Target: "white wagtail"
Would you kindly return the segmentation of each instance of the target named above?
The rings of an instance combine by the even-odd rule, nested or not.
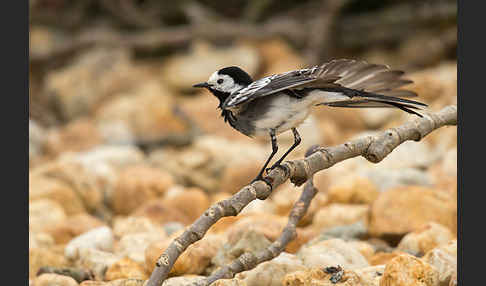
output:
[[[369,108],[374,107],[393,107],[423,117],[413,110],[427,105],[420,102],[409,100],[402,98],[418,96],[414,92],[397,88],[413,82],[401,77],[405,72],[390,69],[387,65],[370,64],[363,61],[340,59],[331,61],[322,65],[268,76],[255,81],[244,71],[238,67],[233,66],[223,68],[213,73],[207,82],[196,84],[192,87],[206,88],[220,100],[219,107],[222,111],[221,116],[235,129],[248,136],[270,136],[272,147],[272,152],[254,181],[263,179],[262,175],[270,161],[278,150],[276,135],[291,129],[294,136],[294,143],[270,169],[277,167],[291,151],[300,144],[301,138],[296,128],[309,116],[312,106],[321,105],[336,107]]]

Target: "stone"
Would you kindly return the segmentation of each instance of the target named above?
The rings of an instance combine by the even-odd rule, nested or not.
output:
[[[210,204],[209,197],[204,191],[199,188],[193,188],[183,189],[175,193],[168,192],[164,199],[165,203],[181,211],[189,220],[194,221],[198,218],[209,208]],[[187,203],[190,202],[190,204]]]
[[[193,275],[182,275],[184,276],[172,277],[171,277],[165,280],[162,284],[162,286],[184,286],[189,285],[193,283],[196,283],[206,278],[205,276]]]
[[[441,225],[434,222],[429,222],[423,227],[405,235],[402,239],[397,247],[397,249],[401,251],[406,252],[415,256],[423,256],[427,252],[432,249],[438,246],[445,244],[455,237],[453,235],[449,229]]]
[[[274,38],[261,41],[257,41],[255,44],[258,49],[260,54],[262,58],[262,64],[265,68],[262,76],[266,76],[274,74],[281,73],[300,68],[306,68],[305,63],[303,59],[296,50],[293,49],[287,42],[282,39],[278,38]]]
[[[42,232],[37,232],[29,231],[29,250],[35,248],[46,248],[50,247],[54,245],[54,239],[50,234]]]
[[[382,265],[386,264],[396,257],[403,254],[407,254],[405,252],[399,251],[393,250],[395,251],[389,252],[378,251],[370,257],[368,259],[370,265]]]
[[[53,156],[57,156],[65,152],[75,152],[88,150],[102,143],[102,138],[100,133],[92,120],[86,117],[84,117],[69,122],[60,128],[52,129],[47,133],[45,147],[47,153]]]
[[[91,248],[82,248],[79,252],[79,258],[73,263],[77,266],[82,268],[89,269],[93,273],[96,280],[104,280],[105,273],[110,266],[123,258],[112,253],[104,251]]]
[[[113,220],[113,225],[112,230],[114,234],[115,238],[120,238],[126,235],[131,234],[162,231],[158,225],[154,224],[151,220],[145,217],[139,216],[116,216]],[[160,235],[164,235],[162,232]]]
[[[226,48],[221,48],[215,47],[204,41],[197,41],[193,43],[190,51],[186,54],[175,55],[168,58],[163,67],[162,76],[173,88],[185,90],[191,89],[193,84],[207,81],[210,75],[219,69],[229,66],[239,66],[251,75],[255,75],[259,66],[260,58],[257,50],[250,45],[244,44],[239,44]]]
[[[125,215],[129,214],[142,204],[153,199],[161,198],[165,193],[174,183],[174,181],[171,175],[164,171],[156,168],[140,165],[126,167],[118,174],[118,178],[115,184],[112,196],[112,203],[115,213]]]
[[[58,202],[48,199],[37,199],[29,202],[29,231],[43,231],[47,227],[54,224],[61,222],[66,219],[66,215],[64,210]]]
[[[265,214],[252,214],[242,218],[238,220],[229,227],[226,232],[228,238],[228,242],[231,244],[241,239],[242,235],[245,233],[252,231],[262,234],[271,242],[275,241],[280,235],[287,222],[287,218],[279,216],[269,214]]]
[[[143,264],[145,263],[145,253],[146,249],[150,244],[162,241],[168,238],[167,237],[164,231],[160,228],[150,232],[144,232],[127,234],[121,237],[115,247],[114,252],[118,255],[122,257],[127,257],[138,263]]]
[[[332,182],[328,189],[328,195],[329,203],[356,204],[371,204],[378,197],[379,193],[377,186],[370,180],[368,178],[356,176],[352,175],[354,176],[349,176],[340,178]]]
[[[298,257],[302,259],[303,263],[306,267],[324,267],[340,265],[342,268],[353,270],[369,266],[369,265],[366,259],[357,248],[341,239],[328,239],[309,246],[302,247],[297,254]]]
[[[367,222],[367,218],[369,214],[370,207],[367,205],[341,204],[334,203],[336,204],[330,204],[322,208],[314,215],[312,227],[319,229],[325,229],[337,226],[347,225],[361,221]]]
[[[432,177],[428,173],[423,170],[415,168],[392,169],[383,167],[381,168],[363,168],[358,171],[359,174],[368,178],[373,182],[374,182],[380,192],[384,192],[393,189],[397,187],[406,186],[423,186],[428,187],[432,186],[434,182]]]
[[[68,262],[63,255],[58,253],[51,248],[29,248],[29,278],[32,279],[36,278],[37,273],[41,267],[48,266],[58,267],[67,266]]]
[[[362,268],[360,269],[356,269],[355,272],[360,278],[362,285],[371,286],[379,286],[380,282],[380,281],[385,270],[385,265],[374,265],[376,266],[371,266]]]
[[[434,101],[440,97],[449,99],[457,96],[457,63],[453,62],[444,62],[444,63],[436,66],[418,71],[410,74],[409,78],[415,82],[408,86],[407,88],[416,92],[423,99],[428,103]],[[448,105],[445,104],[441,106]]]
[[[220,236],[207,234],[206,236],[188,247],[177,260],[169,273],[174,276],[186,274],[202,274],[211,262],[211,260],[216,254],[223,244],[223,240]],[[145,269],[150,272],[154,269],[155,264],[159,257],[172,241],[172,239],[167,239],[162,241],[154,242],[148,246],[145,251]]]
[[[102,226],[93,229],[78,236],[73,239],[66,245],[65,252],[65,256],[69,259],[73,260],[79,257],[79,253],[81,249],[95,249],[105,251],[110,251],[113,249],[114,237],[112,232],[110,228],[106,226]]]
[[[439,279],[440,285],[452,285],[457,284],[457,240],[455,239],[444,245],[439,246],[427,252],[423,258],[421,259],[437,269],[439,274]]]
[[[162,81],[155,79],[147,79],[140,83],[130,91],[121,93],[115,98],[102,104],[96,111],[95,120],[97,127],[103,135],[103,139],[112,144],[125,144],[146,143],[162,141],[171,137],[175,140],[174,136],[179,136],[182,143],[186,142],[190,131],[190,125],[183,117],[178,114],[175,108],[176,104],[174,97],[168,88],[164,85]]]
[[[37,286],[75,286],[79,285],[74,279],[68,276],[61,275],[52,273],[46,273],[37,277],[34,281],[34,285]]]
[[[211,263],[217,267],[222,267],[227,265],[244,253],[248,252],[254,254],[267,248],[271,243],[263,234],[250,229],[250,230],[240,232],[238,236],[231,237],[218,251],[215,256],[211,258]]]
[[[142,82],[147,81],[147,73],[141,69],[134,66],[130,59],[130,51],[124,48],[102,47],[97,47],[82,53],[73,59],[72,63],[64,67],[48,73],[45,80],[45,87],[47,92],[52,95],[53,100],[57,105],[61,114],[65,119],[69,120],[92,113],[97,106],[103,101],[122,92],[125,92],[137,86]]]
[[[171,205],[169,205],[162,199],[155,199],[146,202],[135,209],[131,214],[133,216],[142,216],[150,219],[153,223],[161,226],[166,223],[171,222],[178,222],[184,225],[190,224],[192,222],[182,211]]]
[[[35,157],[42,155],[44,151],[44,146],[46,139],[43,128],[38,124],[35,120],[29,119],[29,160]]]
[[[362,220],[351,224],[335,226],[330,228],[325,228],[315,240],[320,241],[333,238],[339,238],[347,241],[351,240],[364,238],[367,234],[367,228]]]
[[[168,236],[172,235],[172,234],[182,230],[184,229],[184,225],[180,224],[182,223],[174,222],[168,222],[170,223],[166,223],[162,226],[165,231],[166,232]]]
[[[371,244],[364,241],[358,240],[351,240],[353,241],[348,241],[348,243],[358,250],[367,260],[369,263],[370,258],[375,254],[375,250],[373,246]],[[371,262],[370,265],[372,265]]]
[[[86,212],[84,205],[82,200],[71,187],[62,181],[55,178],[51,178],[44,176],[34,174],[29,176],[29,201],[33,201],[39,199],[49,199],[58,203],[61,205],[67,215],[72,215]]]
[[[128,258],[123,258],[110,266],[107,270],[105,274],[105,280],[112,281],[110,280],[124,279],[128,279],[128,278],[145,280],[149,278],[143,266],[136,262]]]
[[[306,269],[301,260],[294,255],[284,252],[282,252],[276,257],[269,261],[261,263],[253,269],[239,273],[235,277],[236,279],[241,280],[241,284],[237,285],[257,286],[261,285],[272,286],[280,286],[285,275],[292,272]]]
[[[80,235],[92,229],[103,226],[106,224],[99,219],[90,215],[85,213],[81,213],[73,216],[71,216],[66,219],[51,226],[46,227],[46,232],[50,234],[53,238],[56,244],[66,244],[75,237]]]
[[[145,281],[140,279],[119,279],[111,281],[106,285],[109,286],[143,286],[145,283]]]
[[[327,286],[339,285],[346,286],[368,286],[375,285],[370,281],[365,281],[355,272],[347,269],[343,269],[342,275],[336,282],[332,282],[332,280],[336,279],[332,273],[328,273],[325,271],[325,267],[321,268],[314,268],[307,270],[296,271],[292,273],[287,274],[282,281],[282,285],[291,286],[314,286],[312,285]]]
[[[434,267],[411,255],[403,254],[394,258],[386,264],[383,276],[380,282],[380,286],[399,286],[406,285],[429,286],[435,286],[439,285],[439,276],[438,272]]]
[[[428,223],[432,221],[443,225],[449,229],[454,235],[457,231],[457,206],[455,201],[448,195],[435,189],[416,186],[411,186],[407,187],[399,187],[388,191],[379,196],[377,200],[372,204],[369,227],[370,234],[377,237],[385,234],[394,235],[402,235],[421,228]]]

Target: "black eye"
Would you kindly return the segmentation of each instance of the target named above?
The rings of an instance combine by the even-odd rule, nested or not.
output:
[[[223,83],[223,79],[218,79],[217,82],[218,84],[222,84]]]

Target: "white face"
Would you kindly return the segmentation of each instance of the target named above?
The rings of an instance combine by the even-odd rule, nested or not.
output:
[[[217,71],[212,74],[207,82],[209,84],[210,84],[213,89],[223,92],[227,92],[231,93],[240,89],[244,87],[243,86],[236,84],[233,79],[228,75],[222,74],[218,74],[218,72]]]

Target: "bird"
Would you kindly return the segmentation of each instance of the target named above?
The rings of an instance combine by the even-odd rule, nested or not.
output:
[[[362,60],[344,59],[335,59],[320,65],[267,76],[254,81],[251,76],[241,68],[236,66],[224,67],[212,73],[207,81],[193,85],[194,88],[205,88],[219,100],[218,107],[225,122],[238,131],[250,137],[270,136],[272,151],[265,163],[253,181],[264,180],[263,174],[279,166],[288,154],[298,146],[302,140],[297,128],[310,114],[313,106],[321,106],[351,108],[396,108],[408,113],[423,117],[418,111],[428,106],[424,103],[405,98],[418,96],[415,92],[399,88],[414,81],[402,77],[404,72],[400,70],[393,70],[388,65],[380,64],[373,64]],[[269,168],[266,168],[278,150],[277,135],[290,130],[293,132],[294,142],[286,152]]]

